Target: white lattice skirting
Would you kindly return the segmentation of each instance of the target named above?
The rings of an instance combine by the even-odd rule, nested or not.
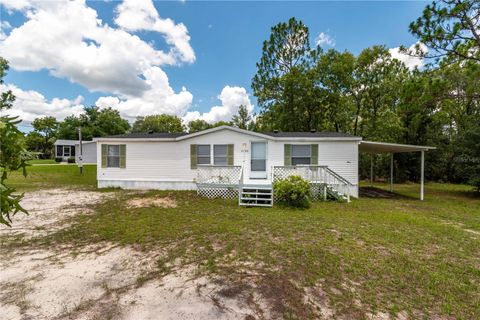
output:
[[[223,187],[201,186],[197,186],[197,194],[204,197],[211,198],[221,198],[234,199],[238,198],[238,187]]]

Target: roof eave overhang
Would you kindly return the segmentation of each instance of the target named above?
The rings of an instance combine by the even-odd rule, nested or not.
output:
[[[177,141],[176,138],[113,138],[102,137],[98,138],[94,138],[93,141],[96,142],[103,142],[107,141],[107,142],[111,141],[118,142],[143,142],[147,141],[154,142],[173,142]]]
[[[359,151],[367,153],[399,153],[416,152],[427,151],[436,149],[436,147],[429,146],[425,146],[402,144],[389,143],[381,142],[365,141],[361,141],[359,145]]]

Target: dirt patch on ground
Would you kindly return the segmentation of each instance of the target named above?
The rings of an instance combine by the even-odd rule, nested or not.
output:
[[[150,197],[136,198],[132,199],[127,202],[127,207],[131,208],[152,207],[150,206],[165,208],[176,208],[177,206],[176,200],[173,198],[168,196],[166,197]]]
[[[49,189],[26,193],[20,204],[30,213],[27,215],[21,212],[17,213],[13,218],[12,227],[7,227],[0,224],[0,235],[23,235],[27,237],[41,236],[58,230],[67,226],[69,218],[81,214],[92,214],[91,206],[106,200],[112,197],[114,193],[105,193],[72,189]]]
[[[255,313],[250,306],[237,296],[225,294],[229,289],[226,283],[204,276],[198,276],[194,266],[184,266],[180,263],[173,265],[168,274],[158,274],[158,263],[164,256],[164,250],[159,248],[145,252],[129,246],[123,247],[107,243],[65,248],[53,245],[49,248],[35,246],[34,242],[28,242],[31,237],[42,236],[63,228],[70,228],[69,223],[76,214],[95,214],[92,205],[113,197],[115,193],[58,189],[27,193],[22,203],[31,215],[15,215],[12,228],[2,227],[0,236],[9,241],[15,241],[15,236],[21,236],[26,244],[3,253],[0,263],[0,320],[25,319],[240,319],[251,318]],[[177,206],[172,197],[135,199],[143,201],[132,203],[139,206],[152,205],[167,207]]]
[[[226,289],[208,277],[196,277],[194,268],[182,268],[162,277],[148,281],[139,286],[137,281],[139,277],[154,271],[160,254],[151,252],[146,253],[127,247],[104,246],[86,247],[85,251],[75,256],[68,254],[43,250],[39,251],[27,251],[14,255],[10,255],[0,263],[0,319],[103,319],[108,318],[127,319],[244,319],[253,313],[247,305],[236,299],[216,294]]]

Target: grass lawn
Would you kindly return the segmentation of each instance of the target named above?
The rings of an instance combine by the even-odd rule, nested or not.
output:
[[[53,159],[35,159],[27,161],[28,164],[59,164]]]
[[[9,177],[9,183],[21,191],[33,190],[41,188],[74,187],[80,187],[83,189],[89,188],[90,189],[96,188],[96,165],[83,165],[83,174],[80,174],[79,167],[75,164],[58,164],[56,163],[51,165],[44,165],[38,166],[34,165],[27,167],[27,178],[23,177],[22,172],[13,172]]]
[[[199,272],[220,275],[233,287],[232,292],[247,292],[253,288],[267,298],[273,310],[285,318],[294,319],[314,318],[314,309],[305,307],[305,290],[326,303],[338,317],[361,319],[382,312],[396,316],[402,314],[412,318],[433,318],[480,319],[480,199],[473,194],[466,185],[426,184],[425,202],[417,201],[418,185],[412,184],[395,185],[396,190],[404,196],[392,199],[375,199],[361,198],[350,203],[318,202],[304,210],[284,208],[240,208],[234,200],[211,200],[198,197],[195,192],[169,192],[152,191],[141,195],[114,189],[115,197],[105,203],[95,206],[95,214],[78,216],[73,226],[46,237],[33,239],[37,246],[50,246],[64,244],[76,246],[104,241],[133,246],[146,251],[161,247],[165,254],[157,262],[157,270],[138,279],[139,284],[150,279],[163,276],[178,262],[200,266]],[[76,166],[39,166],[29,168],[29,176],[26,180],[17,175],[12,176],[15,185],[26,190],[42,187],[57,187],[78,186],[84,188],[95,188],[95,166],[86,166],[86,173],[81,177]],[[127,202],[133,198],[155,198],[167,196],[176,200],[177,208],[146,207],[142,208],[127,208]],[[26,246],[32,243],[2,243],[3,246]]]

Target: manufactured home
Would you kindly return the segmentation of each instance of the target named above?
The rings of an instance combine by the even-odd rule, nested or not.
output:
[[[97,176],[99,188],[116,187],[127,189],[196,190],[199,194],[210,197],[238,197],[241,205],[272,205],[272,185],[274,181],[293,175],[300,175],[311,183],[313,195],[317,198],[336,197],[349,201],[350,197],[358,197],[358,161],[360,152],[378,153],[413,152],[417,151],[421,152],[428,151],[432,147],[414,146],[362,141],[361,137],[335,132],[255,132],[227,126],[222,126],[190,134],[182,133],[133,133],[93,139],[97,142]]]
[[[80,155],[80,142],[77,140],[69,140],[59,139],[54,143],[55,147],[55,157],[63,159],[61,161],[66,161],[70,158],[75,158],[75,162],[79,164],[80,156],[82,156],[82,163],[92,164],[96,164],[97,160],[96,143],[95,141],[82,141],[81,155]]]

